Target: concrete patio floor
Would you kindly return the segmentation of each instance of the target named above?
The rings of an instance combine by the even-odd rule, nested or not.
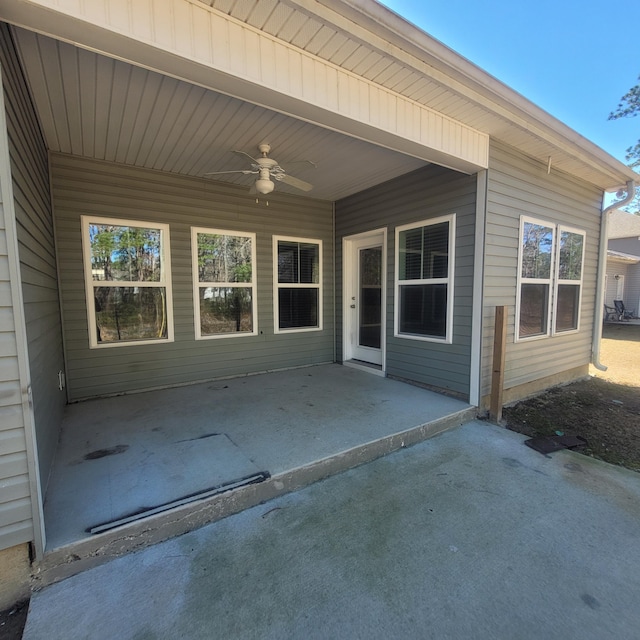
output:
[[[515,639],[632,639],[638,638],[640,578],[640,475],[565,450],[546,457],[523,445],[524,436],[476,420],[428,440],[174,539],[112,561],[34,593],[23,640],[171,638],[208,639],[360,638]]]
[[[63,562],[70,556],[96,555],[95,549],[104,546],[104,539],[87,533],[88,528],[204,491],[264,470],[275,479],[289,473],[289,485],[297,486],[295,478],[306,473],[311,466],[324,462],[322,477],[360,463],[450,426],[469,420],[474,411],[465,402],[420,388],[340,365],[332,364],[264,374],[78,403],[67,407],[44,507],[48,552]],[[88,538],[96,540],[82,549],[73,546]],[[256,494],[257,502],[272,496]],[[115,535],[125,539],[127,532],[122,530]],[[448,418],[460,414],[457,423]],[[184,532],[178,528],[167,535]]]

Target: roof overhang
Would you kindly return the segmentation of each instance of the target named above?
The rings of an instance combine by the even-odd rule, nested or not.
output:
[[[358,27],[367,29],[366,40],[381,51],[390,52],[410,68],[433,78],[468,104],[467,111],[474,126],[496,139],[516,147],[540,161],[587,180],[605,190],[614,191],[624,187],[629,179],[638,180],[638,174],[602,149],[500,81],[391,10],[372,0],[285,0],[290,4],[302,7],[308,12],[315,5],[324,8],[314,10],[325,21],[333,15],[341,15],[348,21],[354,35],[358,33]],[[443,110],[451,114],[459,112],[453,102]],[[377,34],[377,42],[372,38],[371,33]]]
[[[614,263],[627,264],[636,264],[640,263],[640,256],[636,256],[615,251],[611,250],[607,250],[607,256],[608,260]]]
[[[399,154],[421,163],[432,162],[471,174],[488,166],[489,138],[504,142],[554,168],[579,177],[604,189],[624,183],[636,174],[572,130],[434,39],[372,0],[247,0],[233,3],[216,0],[166,0],[160,3],[127,3],[116,0],[64,3],[48,0],[5,0],[0,11],[0,18],[28,30],[116,60],[228,96],[324,130],[388,151],[391,167]],[[28,55],[29,42],[21,45],[23,56]],[[60,96],[61,105],[69,103],[69,96]],[[366,163],[368,154],[365,150],[359,162]],[[353,181],[365,186],[365,177]]]

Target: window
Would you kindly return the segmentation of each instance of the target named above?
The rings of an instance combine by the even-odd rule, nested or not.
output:
[[[410,225],[401,226],[396,229],[396,282],[395,335],[415,339],[450,343],[452,339],[453,307],[453,285],[455,233],[455,214]]]
[[[519,260],[516,340],[541,337],[578,329],[584,249],[584,232],[533,219],[522,217],[520,227],[520,253]]]
[[[581,231],[558,227],[558,252],[555,299],[555,316],[554,333],[558,333],[577,330],[579,326],[579,315],[582,285],[582,278],[585,244],[585,233]]]
[[[548,335],[549,327],[555,226],[523,218],[521,222],[521,244],[519,273],[520,277],[520,291],[519,324],[518,338]]]
[[[275,332],[317,330],[322,329],[322,296],[321,285],[322,243],[318,240],[278,237],[274,237],[274,273],[275,293],[274,300]]]
[[[148,343],[173,340],[172,304],[171,300],[169,232],[168,225],[82,216],[82,236],[89,329],[89,340],[91,348]]]
[[[256,245],[255,234],[199,228],[192,228],[192,247],[194,294],[194,314],[196,339],[215,338],[243,335],[257,335],[257,305],[254,280],[254,270]]]

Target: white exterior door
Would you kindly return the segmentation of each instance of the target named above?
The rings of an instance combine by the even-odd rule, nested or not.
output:
[[[345,360],[353,360],[375,365],[383,365],[385,325],[386,289],[386,236],[383,230],[346,238],[344,242],[345,274],[344,320],[345,334],[344,346],[345,350]]]

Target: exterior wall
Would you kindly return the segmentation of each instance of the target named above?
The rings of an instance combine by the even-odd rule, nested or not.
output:
[[[625,304],[625,308],[632,312],[634,311],[637,316],[640,311],[640,264],[619,263],[609,260],[607,264],[608,284],[605,299],[607,304],[612,305],[616,295],[615,281],[611,281],[616,273],[625,275],[624,295],[623,300]],[[610,239],[608,242],[608,249],[640,258],[640,238],[636,237]]]
[[[635,311],[635,315],[640,314],[640,264],[635,264],[637,265],[630,266],[628,271],[627,294],[627,300],[625,303],[630,311]]]
[[[333,361],[333,275],[332,208],[331,203],[275,193],[268,197],[269,207],[261,195],[259,204],[244,189],[207,180],[191,178],[62,155],[52,155],[52,181],[58,245],[67,365],[68,394],[71,400],[179,384],[215,378]],[[104,349],[89,349],[85,291],[83,274],[80,217],[84,214],[170,224],[170,232],[175,342],[120,346]],[[193,316],[190,232],[191,225],[257,233],[258,335],[195,341]],[[273,284],[272,235],[316,238],[323,241],[323,331],[273,334]]]
[[[608,249],[634,256],[640,257],[640,239],[636,238],[619,238],[608,240]]]
[[[37,405],[45,427],[49,424],[46,406],[33,398],[30,369],[47,361],[42,355],[50,352],[48,345],[36,344],[32,324],[28,328],[24,300],[37,304],[41,298],[30,286],[34,274],[28,261],[20,262],[20,250],[24,247],[25,227],[30,224],[30,214],[48,216],[47,199],[41,200],[44,190],[37,185],[48,190],[46,156],[8,29],[5,25],[0,27],[0,66],[3,92],[0,96],[0,549],[9,549],[35,541],[37,553],[42,551],[41,506],[37,497],[39,492],[39,472],[36,462],[36,449],[34,427],[34,412]],[[39,356],[28,362],[27,355],[29,346],[41,350]],[[11,582],[10,589],[21,589],[23,585],[15,583],[12,572],[6,579]],[[34,257],[34,265],[42,264],[42,257]],[[35,385],[40,380],[36,372]]]
[[[627,271],[627,277],[625,281],[625,296],[623,300],[625,304],[625,308],[630,312],[634,312],[636,316],[640,313],[640,264],[636,264],[632,265],[629,265]]]
[[[558,375],[564,371],[579,370],[590,361],[593,326],[602,193],[596,188],[563,174],[552,171],[548,175],[547,167],[512,148],[494,143],[491,148],[488,177],[486,226],[483,320],[482,395],[486,397],[490,391],[492,364],[495,307],[505,305],[508,309],[508,326],[505,381],[505,389],[526,385],[538,379]],[[553,223],[560,223],[586,231],[586,242],[582,297],[578,332],[515,343],[515,313],[519,240],[519,220],[521,215],[528,215]]]
[[[386,369],[388,375],[426,384],[468,396],[470,379],[472,293],[476,178],[431,165],[336,203],[336,249],[338,256],[337,265],[341,264],[342,238],[349,235],[386,227],[388,248],[387,258]],[[444,344],[394,337],[395,253],[395,227],[456,212],[456,262],[455,267],[453,344]],[[342,270],[338,267],[337,278],[337,345],[338,359],[342,360]]]
[[[613,306],[614,300],[618,299],[618,283],[615,278],[616,275],[620,275],[624,277],[625,298],[629,287],[629,279],[628,274],[630,265],[609,260],[607,261],[606,272],[607,277],[606,279],[605,296],[604,300],[606,305]]]
[[[13,214],[4,198],[6,193],[4,185],[0,184],[0,550],[30,540],[33,536],[28,464],[20,365],[18,358],[18,336],[17,323],[14,314],[14,292],[12,288],[11,262],[15,256],[10,255],[11,232],[8,228],[7,218]],[[0,177],[0,181],[9,175],[7,170]],[[1,157],[0,163],[8,162],[8,157]],[[2,150],[2,132],[0,132],[0,150]]]
[[[24,308],[40,473],[45,490],[58,439],[59,427],[67,395],[58,388],[58,372],[64,370],[52,213],[51,208],[47,151],[27,89],[7,32],[3,28],[4,44],[5,84],[10,156],[11,162]]]

